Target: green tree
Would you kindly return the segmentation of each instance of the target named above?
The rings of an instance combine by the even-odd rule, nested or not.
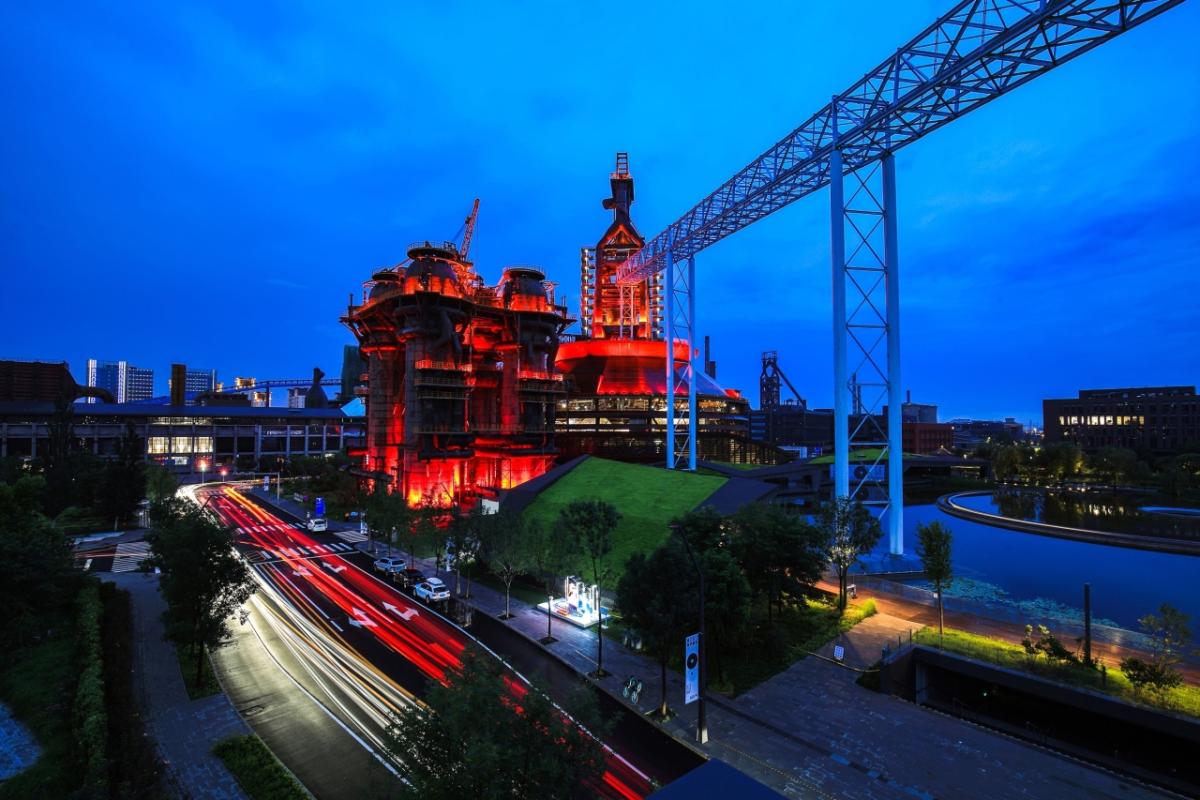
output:
[[[204,657],[207,651],[222,646],[230,634],[227,621],[250,597],[255,589],[246,565],[234,550],[234,532],[215,522],[205,511],[182,499],[169,499],[152,506],[152,530],[146,537],[152,556],[143,562],[143,570],[160,569],[159,588],[168,606],[163,616],[166,636],[178,646],[188,648],[196,660],[196,684],[202,681]]]
[[[717,548],[702,553],[701,566],[705,573],[706,635],[710,641],[705,643],[705,655],[715,667],[718,679],[724,681],[725,654],[732,651],[742,641],[750,615],[751,587],[737,562],[727,549]]]
[[[170,470],[161,465],[153,464],[146,471],[146,495],[152,504],[174,497],[179,486],[178,480]]]
[[[1122,669],[1137,689],[1147,685],[1160,690],[1177,686],[1183,681],[1177,666],[1189,651],[1192,634],[1189,625],[1191,616],[1165,603],[1160,606],[1158,615],[1148,614],[1139,619],[1139,624],[1149,640],[1151,659],[1149,663],[1135,657],[1124,659],[1121,663]]]
[[[1063,441],[1043,445],[1037,455],[1037,465],[1046,475],[1051,480],[1059,481],[1079,474],[1084,464],[1084,454],[1078,445],[1073,442]]]
[[[882,536],[882,530],[877,519],[860,503],[840,496],[822,508],[818,516],[820,528],[824,534],[828,549],[827,554],[838,575],[839,585],[838,609],[844,610],[847,602],[846,590],[848,570],[874,548]]]
[[[119,529],[122,521],[134,513],[145,496],[147,484],[144,460],[144,444],[132,424],[127,424],[125,432],[119,441],[116,457],[107,461],[104,466],[99,497],[100,510],[106,520],[114,520],[114,527]]]
[[[730,521],[734,532],[731,542],[733,553],[744,571],[754,593],[766,599],[769,623],[772,619],[772,605],[782,610],[782,595],[786,587],[797,593],[801,587],[810,586],[819,579],[825,563],[828,535],[779,505],[754,503],[743,506]]]
[[[584,554],[590,565],[593,582],[596,587],[599,604],[603,603],[602,596],[603,586],[610,574],[606,558],[613,548],[612,535],[621,518],[616,509],[608,503],[597,500],[572,502],[560,512],[559,525],[562,531],[576,543],[576,548]],[[597,666],[595,674],[598,678],[608,674],[603,668],[603,619],[597,627]]]
[[[593,699],[586,695],[575,695],[563,711],[556,707],[539,688],[510,683],[497,662],[473,648],[467,652],[460,669],[447,673],[445,685],[433,681],[424,703],[405,706],[393,720],[386,733],[386,749],[408,783],[400,791],[400,797],[424,800],[509,800],[513,798],[577,798],[597,795],[605,765],[605,751],[599,740],[585,730],[602,731]]]
[[[944,636],[944,590],[950,586],[953,579],[953,571],[951,558],[952,550],[952,534],[949,528],[938,521],[930,523],[922,523],[917,525],[917,553],[921,560],[926,578],[931,581],[937,594],[939,621],[939,647]]]
[[[575,555],[573,543],[557,529],[543,525],[539,520],[525,518],[525,535],[529,563],[541,579],[547,598],[547,634],[541,643],[548,644],[555,640],[552,634],[553,603],[555,583],[569,567]]]
[[[411,556],[408,533],[414,516],[401,493],[389,491],[385,482],[376,480],[372,491],[367,497],[365,503],[365,519],[369,530],[378,534],[388,545],[397,545]]]
[[[38,613],[61,598],[72,570],[72,555],[70,544],[54,524],[41,513],[42,499],[46,490],[46,480],[41,476],[26,475],[11,484],[0,484],[0,520],[4,523],[0,538],[0,607],[4,610],[0,625],[0,644],[11,645],[24,641],[34,629]]]
[[[1136,452],[1131,449],[1115,447],[1107,447],[1101,449],[1089,459],[1089,467],[1100,475],[1103,480],[1109,483],[1115,483],[1129,480],[1137,473],[1138,458]]]
[[[488,534],[487,530],[493,515],[486,512],[477,504],[466,513],[454,513],[447,529],[447,541],[453,552],[453,564],[455,571],[455,594],[460,596],[462,574],[464,567],[468,570],[466,596],[470,596],[470,568],[474,563],[481,547],[482,539]]]
[[[493,515],[483,529],[482,554],[490,570],[501,580],[505,588],[505,611],[501,618],[506,620],[512,617],[510,606],[511,586],[516,577],[529,571],[534,567],[527,527],[521,516],[502,511]]]
[[[648,556],[639,552],[628,559],[624,573],[618,582],[617,601],[624,617],[641,635],[644,648],[653,656],[660,666],[661,693],[659,716],[665,719],[669,713],[667,698],[667,665],[672,655],[680,651],[685,638],[697,624],[696,606],[682,598],[695,597],[697,590],[695,573],[681,546],[669,542]]]

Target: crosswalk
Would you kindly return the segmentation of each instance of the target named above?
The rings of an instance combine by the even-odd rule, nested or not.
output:
[[[282,532],[294,530],[306,530],[306,525],[300,522],[290,523],[282,522],[278,523],[248,526],[240,526],[235,529],[238,534],[277,532]]]
[[[139,569],[142,561],[150,555],[150,545],[142,540],[137,542],[123,542],[116,545],[112,568],[113,573],[133,571]]]
[[[256,563],[266,563],[285,559],[310,558],[325,555],[340,555],[353,552],[354,548],[345,543],[337,542],[330,544],[295,545],[290,547],[262,548],[247,554],[247,560]]]
[[[357,530],[347,530],[343,531],[333,531],[334,535],[340,538],[345,542],[354,543],[360,542],[368,540],[368,535]]]

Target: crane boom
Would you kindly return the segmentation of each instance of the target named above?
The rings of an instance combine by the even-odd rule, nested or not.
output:
[[[1013,89],[1177,5],[1184,0],[961,0],[955,7],[733,177],[651,240],[617,269],[617,279],[623,282],[640,281],[664,269],[668,249],[676,263],[828,184],[831,152],[840,149],[845,172],[852,172],[962,116]]]
[[[462,243],[459,249],[461,258],[467,261],[469,249],[475,226],[480,203],[480,198],[475,198],[471,212],[464,221],[464,231]]]

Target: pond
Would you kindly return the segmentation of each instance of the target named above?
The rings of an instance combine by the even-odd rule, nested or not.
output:
[[[1128,492],[1065,490],[1050,491],[1014,487],[999,490],[990,494],[960,496],[954,500],[957,504],[969,509],[1026,520],[1070,527],[1131,534],[1139,534],[1181,539],[1200,540],[1200,509],[1168,504],[1162,495]]]
[[[1138,618],[1168,603],[1191,615],[1193,633],[1200,639],[1200,557],[1139,550],[1042,536],[973,522],[948,515],[932,505],[905,506],[905,552],[915,552],[917,524],[938,521],[953,530],[953,562],[957,579],[946,595],[1027,608],[1031,617],[1046,614],[1075,619],[1081,618],[1083,583],[1091,583],[1093,617],[1136,631]],[[886,535],[876,552],[886,553]]]

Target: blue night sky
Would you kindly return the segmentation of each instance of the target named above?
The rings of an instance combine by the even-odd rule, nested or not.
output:
[[[950,2],[858,2],[852,4],[691,3],[685,15],[659,5],[541,4],[391,4],[350,13],[337,4],[269,3],[121,4],[7,3],[0,12],[3,128],[0,235],[4,282],[0,357],[67,360],[82,383],[86,358],[124,359],[154,369],[162,391],[171,361],[218,368],[220,375],[303,376],[316,364],[334,374],[349,335],[337,318],[372,269],[400,261],[410,240],[454,236],[474,197],[483,201],[472,255],[489,282],[508,264],[541,265],[578,308],[578,246],[595,242],[609,221],[601,206],[615,150],[628,151],[638,191],[633,218],[650,237],[948,8]],[[1200,383],[1200,91],[1200,3],[1169,12],[898,153],[905,384],[916,400],[940,404],[942,416],[1040,418],[1040,400],[1091,386]],[[700,330],[713,336],[720,381],[756,399],[760,350],[777,349],[786,372],[814,406],[832,403],[827,194],[822,191],[704,252],[698,257]]]

